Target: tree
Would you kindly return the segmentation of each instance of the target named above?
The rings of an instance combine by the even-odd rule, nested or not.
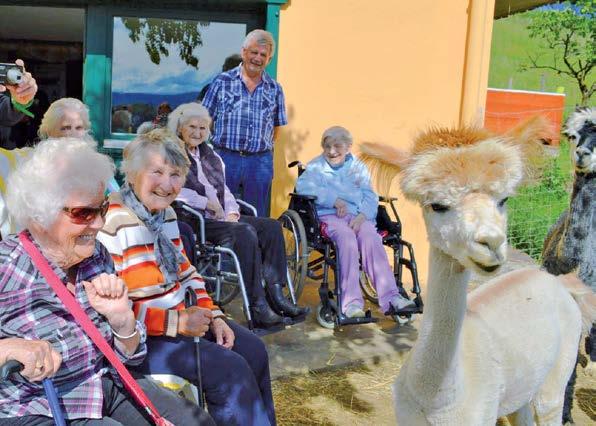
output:
[[[581,106],[587,106],[590,99],[594,93],[596,86],[592,73],[596,60],[596,0],[578,0],[573,2],[567,1],[563,2],[559,7],[540,10],[532,13],[530,23],[527,27],[530,33],[530,37],[539,40],[548,51],[549,58],[544,58],[544,52],[535,54],[528,53],[529,63],[522,65],[522,70],[531,69],[547,69],[562,74],[567,75],[576,81],[581,93]]]
[[[177,44],[180,58],[187,64],[195,68],[198,68],[199,59],[193,54],[194,47],[202,46],[202,38],[199,30],[199,26],[204,26],[209,24],[193,21],[189,21],[149,18],[144,19],[136,18],[124,18],[123,16],[122,20],[125,26],[129,31],[129,37],[135,44],[143,37],[145,41],[145,47],[150,58],[153,63],[159,65],[161,61],[162,55],[165,57],[169,56],[168,46],[172,44]]]

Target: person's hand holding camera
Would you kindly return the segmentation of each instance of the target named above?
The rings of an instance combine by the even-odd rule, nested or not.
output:
[[[18,85],[4,85],[0,84],[0,92],[9,91],[13,100],[21,105],[25,105],[29,104],[36,94],[38,88],[35,80],[29,72],[26,72],[23,61],[20,59],[16,59],[15,64],[23,68],[23,72],[22,79]]]

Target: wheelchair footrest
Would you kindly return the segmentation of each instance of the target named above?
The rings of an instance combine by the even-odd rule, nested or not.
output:
[[[374,323],[379,321],[379,319],[371,316],[360,317],[356,318],[348,318],[342,315],[343,316],[340,316],[338,321],[340,326],[343,325],[366,324],[369,323]]]
[[[409,306],[399,310],[395,310],[393,306],[390,306],[390,309],[386,312],[383,314],[387,316],[402,315],[410,315],[420,313],[422,313],[422,311],[418,306],[414,305],[415,306]]]

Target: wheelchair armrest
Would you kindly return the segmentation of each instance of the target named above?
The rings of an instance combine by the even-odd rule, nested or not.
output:
[[[379,201],[382,202],[391,202],[396,201],[399,199],[396,197],[391,197],[379,196]]]
[[[317,197],[315,196],[302,194],[294,193],[290,193],[289,195],[298,199],[300,199],[308,201],[316,201],[317,199]]]
[[[181,210],[197,218],[199,222],[199,241],[203,246],[205,243],[205,219],[202,213],[189,206],[189,205],[179,200],[175,200],[171,205],[174,210]]]
[[[254,216],[258,216],[258,213],[256,208],[250,204],[240,199],[236,198],[236,202],[240,205],[241,209],[241,211],[248,212],[247,214],[250,215]]]

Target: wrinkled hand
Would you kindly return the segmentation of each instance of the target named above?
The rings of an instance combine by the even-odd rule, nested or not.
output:
[[[226,348],[230,349],[233,347],[235,338],[234,332],[222,318],[217,318],[212,321],[211,326],[211,330],[216,339],[217,344]]]
[[[24,105],[30,102],[34,97],[36,93],[38,88],[35,80],[30,73],[25,71],[21,83],[18,85],[0,85],[0,93],[8,89],[11,94],[11,96],[16,102]],[[25,70],[23,61],[20,59],[15,60],[15,64],[23,67],[23,70]]]
[[[60,367],[62,360],[60,353],[55,350],[48,341],[38,340],[29,340],[18,338],[8,338],[3,340],[1,348],[6,356],[6,360],[17,360],[23,364],[24,368],[20,374],[31,381],[41,381],[46,378],[54,375]]]
[[[119,334],[130,334],[134,329],[135,324],[134,315],[129,305],[127,288],[123,280],[113,274],[102,273],[89,282],[84,280],[83,283],[90,304],[97,312],[106,317],[111,327]]]
[[[357,233],[360,229],[361,225],[363,224],[366,219],[366,217],[361,213],[360,213],[350,221],[349,226],[352,230]]]
[[[337,198],[334,204],[334,206],[336,209],[336,215],[340,218],[344,217],[347,213],[347,205],[345,201],[339,198]]]
[[[226,221],[229,222],[238,222],[240,217],[241,216],[237,213],[233,212],[234,213],[229,213],[226,218]]]
[[[221,205],[218,200],[209,200],[206,206],[207,210],[211,211],[217,220],[223,220],[225,217],[225,213]]]
[[[212,321],[212,313],[209,309],[193,306],[179,311],[178,328],[178,333],[186,336],[197,337],[202,337],[207,332]]]

